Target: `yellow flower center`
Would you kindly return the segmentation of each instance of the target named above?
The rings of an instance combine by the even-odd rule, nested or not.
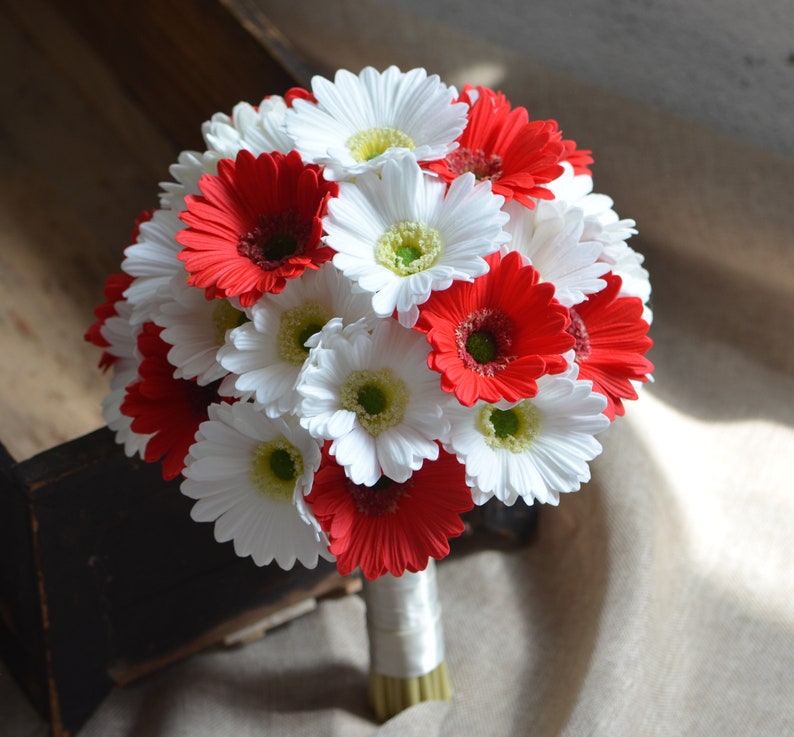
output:
[[[283,360],[296,365],[303,365],[310,349],[304,344],[311,336],[320,331],[333,315],[325,306],[315,301],[309,301],[283,312],[281,319],[278,335],[279,354]]]
[[[215,343],[220,346],[224,344],[226,332],[241,325],[248,320],[243,311],[238,310],[231,305],[227,299],[218,299],[213,311],[212,316],[212,321],[215,328]]]
[[[426,270],[435,264],[442,250],[442,239],[438,231],[420,222],[403,221],[393,225],[379,238],[375,250],[375,258],[376,262],[401,276],[408,276]]]
[[[353,158],[360,162],[369,161],[384,153],[391,148],[405,148],[414,151],[415,145],[412,139],[405,133],[395,128],[389,127],[373,127],[356,133],[347,140],[346,145]]]

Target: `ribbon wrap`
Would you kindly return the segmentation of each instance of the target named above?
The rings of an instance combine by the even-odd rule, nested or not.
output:
[[[363,592],[367,614],[367,624],[370,646],[371,670],[382,675],[397,678],[410,678],[419,677],[431,672],[444,661],[443,632],[437,582],[435,561],[431,559],[426,569],[415,573],[407,572],[398,577],[386,574],[372,581],[364,581]]]

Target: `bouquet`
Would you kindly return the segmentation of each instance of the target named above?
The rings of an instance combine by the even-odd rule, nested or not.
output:
[[[650,283],[640,255],[625,242],[636,232],[634,221],[618,218],[608,197],[593,193],[592,154],[564,137],[555,120],[535,120],[496,90],[466,85],[460,92],[421,68],[405,72],[392,68],[313,78],[310,90],[296,88],[213,116],[202,128],[207,150],[182,152],[162,185],[159,207],[140,216],[119,272],[107,278],[104,301],[85,337],[104,350],[99,366],[113,373],[103,415],[127,454],[160,463],[165,479],[182,476],[180,491],[195,501],[191,515],[258,565],[315,566],[320,558],[335,561],[341,575],[360,570],[364,578],[372,656],[371,696],[381,717],[419,699],[448,694],[434,566],[465,527],[460,515],[493,498],[507,504],[555,503],[590,479],[589,464],[602,450],[595,436],[608,427],[649,376]]]

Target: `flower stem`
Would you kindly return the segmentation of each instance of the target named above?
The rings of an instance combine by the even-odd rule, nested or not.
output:
[[[451,693],[450,681],[445,661],[435,562],[431,559],[426,569],[417,573],[405,573],[397,578],[387,574],[373,581],[364,581],[363,594],[367,607],[367,620],[370,648],[371,666],[369,682],[369,698],[379,720],[386,720],[412,705],[429,700],[449,700]]]
[[[436,700],[445,701],[451,699],[451,686],[446,661],[442,661],[433,671],[422,676],[410,678],[400,678],[385,676],[370,670],[369,683],[369,699],[378,719],[383,722],[406,709],[423,701]]]

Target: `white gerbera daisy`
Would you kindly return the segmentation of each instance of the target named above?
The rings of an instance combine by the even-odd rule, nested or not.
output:
[[[620,296],[638,296],[646,306],[645,317],[650,322],[651,313],[647,305],[650,298],[651,288],[649,274],[642,264],[645,258],[626,243],[631,236],[637,234],[635,221],[631,219],[620,219],[613,207],[613,200],[606,195],[593,193],[593,179],[588,175],[574,175],[571,165],[563,162],[564,174],[546,186],[555,194],[555,201],[560,207],[579,208],[584,214],[584,239],[602,242],[604,251],[602,258],[623,281]]]
[[[593,193],[594,182],[589,174],[575,174],[572,166],[567,162],[561,162],[564,171],[562,175],[545,186],[553,192],[555,200],[565,202],[582,210],[587,224],[586,231],[587,237],[607,242],[615,239],[624,240],[637,233],[634,220],[628,219],[621,220],[613,208],[613,200],[606,195]]]
[[[190,513],[194,521],[215,522],[214,533],[218,542],[233,541],[235,552],[241,556],[250,555],[256,564],[262,566],[274,561],[282,568],[289,569],[297,561],[309,568],[315,567],[320,556],[332,559],[327,550],[327,541],[304,501],[321,459],[320,445],[296,423],[290,424],[281,419],[268,418],[245,401],[230,405],[210,405],[209,420],[201,424],[187,458],[181,490],[184,495],[197,500]]]
[[[168,360],[175,368],[174,377],[181,379],[196,379],[201,386],[226,378],[230,372],[217,361],[218,350],[224,345],[227,333],[247,321],[247,316],[237,299],[207,299],[203,290],[188,286],[182,277],[177,277],[170,283],[171,299],[162,303],[154,317],[154,322],[164,328],[159,336],[173,347],[168,351]],[[231,391],[221,388],[220,393],[227,396]],[[233,386],[235,376],[228,382]]]
[[[257,107],[244,102],[239,103],[233,108],[231,116],[221,113],[215,113],[210,120],[205,122],[202,127],[203,136],[209,149],[217,152],[225,158],[235,159],[240,150],[247,150],[256,155],[278,151],[285,154],[294,148],[292,141],[285,131],[284,120],[287,106],[283,98],[279,96],[265,97]]]
[[[649,305],[651,294],[651,285],[648,271],[642,266],[644,259],[642,255],[633,249],[626,243],[621,241],[613,244],[605,251],[605,255],[610,259],[612,266],[612,271],[621,278],[622,282],[619,296],[624,297],[630,296],[640,298],[644,305],[643,317],[650,325],[652,321],[652,312]]]
[[[344,327],[339,319],[333,319],[322,332],[299,378],[297,389],[302,398],[300,407],[301,423],[315,438],[332,441],[330,452],[353,483],[372,486],[384,475],[399,483],[406,481],[427,459],[436,460],[439,452],[437,441],[448,427],[441,408],[448,399],[439,386],[437,375],[427,368],[428,345],[421,334],[404,328],[392,319],[379,320],[371,334],[365,320]]]
[[[218,162],[222,157],[222,153],[210,150],[203,153],[191,151],[184,151],[179,154],[177,162],[168,167],[173,180],[159,183],[162,191],[160,195],[160,203],[162,208],[180,212],[185,209],[185,197],[190,194],[199,194],[198,181],[203,174],[216,174]]]
[[[409,328],[417,321],[419,305],[428,300],[432,290],[446,290],[455,279],[469,281],[489,271],[484,257],[493,252],[508,238],[501,228],[509,216],[500,210],[504,198],[492,193],[488,182],[477,183],[474,175],[467,173],[454,180],[448,188],[441,180],[425,174],[411,158],[387,161],[380,175],[371,172],[360,176],[355,183],[341,183],[338,197],[330,200],[324,222],[328,244],[337,251],[332,262],[363,290],[372,293],[372,307],[379,317],[391,316],[396,309],[401,323]]]
[[[141,325],[133,325],[130,321],[131,306],[124,299],[115,303],[116,315],[107,318],[101,329],[101,335],[109,345],[104,350],[116,358],[111,369],[113,373],[110,382],[110,390],[102,402],[102,415],[109,429],[115,433],[116,442],[124,447],[125,453],[129,458],[137,454],[143,457],[146,446],[153,434],[142,434],[134,432],[131,427],[132,418],[122,413],[120,408],[125,399],[127,387],[139,379],[138,370],[141,358],[137,348],[137,337],[141,329]]]
[[[554,201],[539,201],[535,209],[530,209],[513,200],[504,207],[511,219],[504,229],[512,236],[508,248],[520,252],[539,272],[543,280],[554,284],[556,298],[564,305],[569,307],[582,301],[588,295],[599,291],[606,286],[606,281],[598,278],[610,270],[609,265],[599,260],[603,252],[603,245],[597,241],[583,240],[584,222],[583,211],[577,208],[569,208]]]
[[[184,227],[176,212],[164,209],[155,210],[152,218],[140,225],[137,241],[125,249],[122,270],[136,278],[125,292],[125,297],[132,308],[131,321],[136,324],[152,320],[161,303],[170,299],[170,284],[175,277],[179,276],[186,279],[183,262],[176,257],[182,247],[175,239],[175,234]]]
[[[517,403],[493,405],[481,401],[470,407],[451,405],[446,412],[452,426],[444,448],[466,466],[467,484],[471,487],[475,504],[483,504],[493,496],[511,506],[520,495],[530,505],[535,500],[552,504],[559,503],[559,493],[578,490],[590,477],[589,462],[601,452],[601,446],[593,436],[611,424],[602,411],[606,406],[606,397],[593,391],[591,382],[577,379],[578,367],[573,361],[566,373],[538,378],[537,396]]]
[[[404,73],[392,65],[382,73],[371,67],[366,68],[357,76],[346,70],[337,71],[333,82],[318,76],[312,78],[312,91],[318,103],[296,99],[285,117],[287,130],[306,161],[325,166],[325,178],[336,180],[351,179],[367,171],[378,171],[388,159],[409,155],[416,161],[440,159],[457,147],[456,140],[466,125],[468,105],[454,102],[456,91],[442,83],[437,75],[428,76],[424,69],[414,69]]]
[[[308,355],[313,336],[333,317],[340,317],[344,323],[354,322],[363,317],[371,316],[368,295],[352,294],[351,285],[330,263],[315,271],[306,271],[300,279],[289,280],[281,293],[264,295],[251,309],[251,321],[231,331],[225,346],[219,350],[218,359],[223,367],[237,375],[235,386],[239,393],[254,395],[270,418],[294,411],[299,398],[294,390],[295,382]]]

